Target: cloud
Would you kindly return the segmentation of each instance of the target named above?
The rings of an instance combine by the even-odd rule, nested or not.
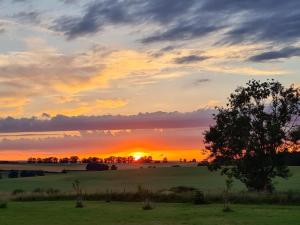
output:
[[[14,96],[16,97],[8,96],[1,96],[0,99],[0,116],[10,115],[13,116],[21,116],[24,111],[24,106],[30,102],[29,99],[23,96]]]
[[[206,83],[211,81],[211,79],[207,78],[201,78],[203,79],[198,79],[194,81],[194,85],[197,86],[202,85],[200,84]]]
[[[121,1],[108,1],[104,1],[91,3],[83,12],[83,16],[63,17],[55,21],[53,28],[57,31],[63,32],[69,39],[73,39],[82,35],[93,34],[98,32],[108,25],[120,25],[125,24],[136,25],[146,23],[155,24],[162,27],[155,32],[149,34],[141,40],[144,43],[149,43],[165,41],[178,41],[189,40],[206,36],[212,33],[228,30],[220,41],[230,43],[265,41],[284,42],[297,40],[300,36],[300,32],[298,28],[300,23],[300,3],[296,0],[289,0],[283,3],[276,0],[265,0],[243,1],[234,0],[218,1],[203,0],[199,1],[191,0],[186,1],[176,0],[151,0],[131,1],[127,0]]]
[[[249,58],[250,61],[257,62],[262,62],[271,60],[282,59],[290,58],[296,56],[300,56],[300,48],[298,47],[288,47],[275,51],[271,51],[260,53],[262,54],[255,55]]]
[[[199,26],[198,22],[194,23],[194,21],[192,24],[188,24],[184,25],[185,24],[180,23],[170,28],[165,31],[160,32],[162,31],[156,32],[156,33],[142,39],[141,42],[145,44],[149,43],[167,41],[180,41],[189,40],[201,37],[203,37],[211,33],[220,29],[221,29],[221,27],[216,25],[209,25]]]
[[[129,12],[126,9],[126,4],[123,4],[122,1],[109,1],[105,0],[100,2],[95,2],[89,5],[85,11],[82,17],[69,17],[65,16],[58,19],[54,22],[54,26],[52,28],[57,31],[63,32],[69,39],[72,39],[83,35],[96,33],[102,29],[105,24],[109,24],[111,23],[116,24],[120,24],[124,23],[129,22],[130,18]],[[128,6],[131,6],[130,2]]]
[[[23,23],[39,24],[41,22],[40,13],[35,11],[30,11],[32,12],[20,12],[14,15],[13,18],[14,18],[22,22]]]
[[[209,58],[205,56],[192,55],[188,55],[188,56],[179,57],[174,59],[174,62],[178,64],[184,64],[195,63],[203,61]]]
[[[178,112],[168,112],[141,113],[136,115],[126,116],[119,115],[117,116],[108,115],[104,116],[74,116],[70,117],[62,115],[58,115],[46,120],[35,118],[23,118],[17,119],[10,117],[4,119],[0,119],[0,132],[34,132],[57,131],[84,130],[96,130],[143,129],[168,128],[185,128],[192,127],[207,126],[212,123],[212,114],[215,110],[208,109],[198,110],[198,111],[182,113]]]
[[[110,131],[95,131],[65,132],[60,134],[51,134],[41,135],[35,132],[34,136],[26,134],[22,136],[9,136],[3,137],[0,141],[0,157],[3,159],[25,159],[31,157],[47,157],[55,155],[57,157],[64,157],[76,154],[81,157],[94,156],[107,157],[112,155],[119,156],[127,156],[137,151],[141,151],[153,156],[156,159],[160,159],[164,156],[167,156],[169,160],[177,160],[180,158],[186,158],[190,159],[203,157],[200,152],[204,147],[202,141],[203,128],[195,127],[197,128],[173,129],[159,129]]]
[[[65,4],[75,4],[79,2],[81,0],[59,0]]]

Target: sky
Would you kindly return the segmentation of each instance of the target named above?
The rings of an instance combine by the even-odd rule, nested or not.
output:
[[[76,154],[83,157],[90,155],[104,156],[115,155],[127,155],[137,152],[143,152],[156,158],[167,157],[174,160],[181,158],[203,158],[204,145],[202,139],[203,132],[213,122],[211,117],[215,106],[224,106],[230,93],[251,79],[265,80],[274,78],[287,86],[300,84],[299,68],[300,46],[300,1],[292,0],[138,0],[0,0],[0,159],[25,159],[31,156],[68,156]]]

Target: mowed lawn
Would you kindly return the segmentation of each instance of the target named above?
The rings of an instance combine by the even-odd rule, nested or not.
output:
[[[206,167],[191,167],[189,168],[160,168],[128,170],[95,172],[70,172],[66,174],[47,175],[43,177],[20,178],[10,179],[5,178],[0,180],[0,192],[10,192],[16,189],[22,189],[26,191],[31,191],[37,188],[41,188],[45,189],[50,188],[54,188],[58,189],[62,192],[67,192],[72,191],[72,182],[75,180],[79,180],[85,192],[93,192],[110,190],[115,191],[135,191],[139,185],[141,185],[154,191],[165,189],[176,186],[189,186],[194,187],[206,192],[218,191],[222,191],[224,187],[224,178],[217,172],[209,172]],[[295,191],[300,191],[300,167],[290,167],[293,175],[288,180],[278,179],[275,181],[277,190],[284,191],[292,190]],[[237,181],[235,181],[233,190],[245,190],[244,185]]]
[[[259,224],[268,225],[280,225],[285,224],[294,225],[298,225],[300,220],[300,206],[278,206],[264,205],[260,206],[252,205],[233,205],[234,212],[226,213],[222,213],[222,205],[213,204],[209,205],[175,204],[155,204],[155,209],[146,211],[141,209],[141,203],[125,203],[113,202],[109,203],[99,202],[85,202],[85,208],[81,209],[74,208],[74,202],[65,201],[59,202],[10,202],[8,209],[1,209],[0,214],[0,221],[1,225],[14,225],[18,224],[27,225],[63,225],[67,224],[78,225],[97,225],[101,224],[110,225],[177,225],[181,224],[198,225],[204,224],[215,225],[255,225]]]

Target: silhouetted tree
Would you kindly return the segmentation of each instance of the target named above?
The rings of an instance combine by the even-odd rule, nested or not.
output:
[[[69,160],[71,164],[72,163],[78,163],[79,159],[79,157],[77,156],[71,156]]]
[[[285,163],[284,156],[293,145],[298,141],[295,134],[299,128],[298,119],[300,112],[300,89],[293,86],[287,88],[283,87],[280,83],[273,80],[265,82],[253,80],[248,82],[246,87],[239,87],[230,97],[226,108],[222,107],[217,108],[218,112],[214,117],[216,124],[212,126],[205,133],[206,148],[210,151],[210,158],[212,161],[209,167],[212,170],[221,170],[223,174],[233,177],[241,181],[247,186],[249,190],[264,191],[272,191],[273,188],[272,179],[278,176],[286,179],[289,175],[289,170]]]

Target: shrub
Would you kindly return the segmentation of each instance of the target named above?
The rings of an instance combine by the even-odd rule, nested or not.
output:
[[[86,170],[91,171],[102,171],[109,170],[109,166],[107,164],[99,163],[88,163],[86,167]]]
[[[42,170],[39,170],[35,171],[37,176],[45,176],[45,172]]]
[[[25,191],[21,189],[16,189],[12,191],[12,195],[14,195],[23,194]]]
[[[36,188],[31,192],[36,193],[43,193],[45,190],[41,188]]]
[[[8,174],[8,178],[18,178],[19,174],[19,171],[17,170],[10,170]]]
[[[199,191],[195,191],[194,200],[194,204],[204,204],[206,203],[204,194],[202,193],[204,192]]]
[[[23,170],[20,172],[20,177],[32,177],[36,175],[37,174],[33,171]]]
[[[0,202],[0,209],[4,209],[7,208],[8,205],[7,202]]]
[[[175,193],[179,193],[188,192],[197,191],[197,189],[192,187],[184,186],[175,186],[177,187],[173,187],[168,190],[171,191]]]
[[[83,199],[82,188],[80,186],[80,182],[79,180],[75,180],[74,183],[72,183],[73,188],[76,193],[76,203],[75,208],[83,208],[83,201],[82,203]]]
[[[111,170],[117,170],[118,169],[116,165],[112,165],[111,168]]]
[[[50,188],[46,190],[46,193],[49,195],[57,195],[60,191],[60,190],[52,188]]]

